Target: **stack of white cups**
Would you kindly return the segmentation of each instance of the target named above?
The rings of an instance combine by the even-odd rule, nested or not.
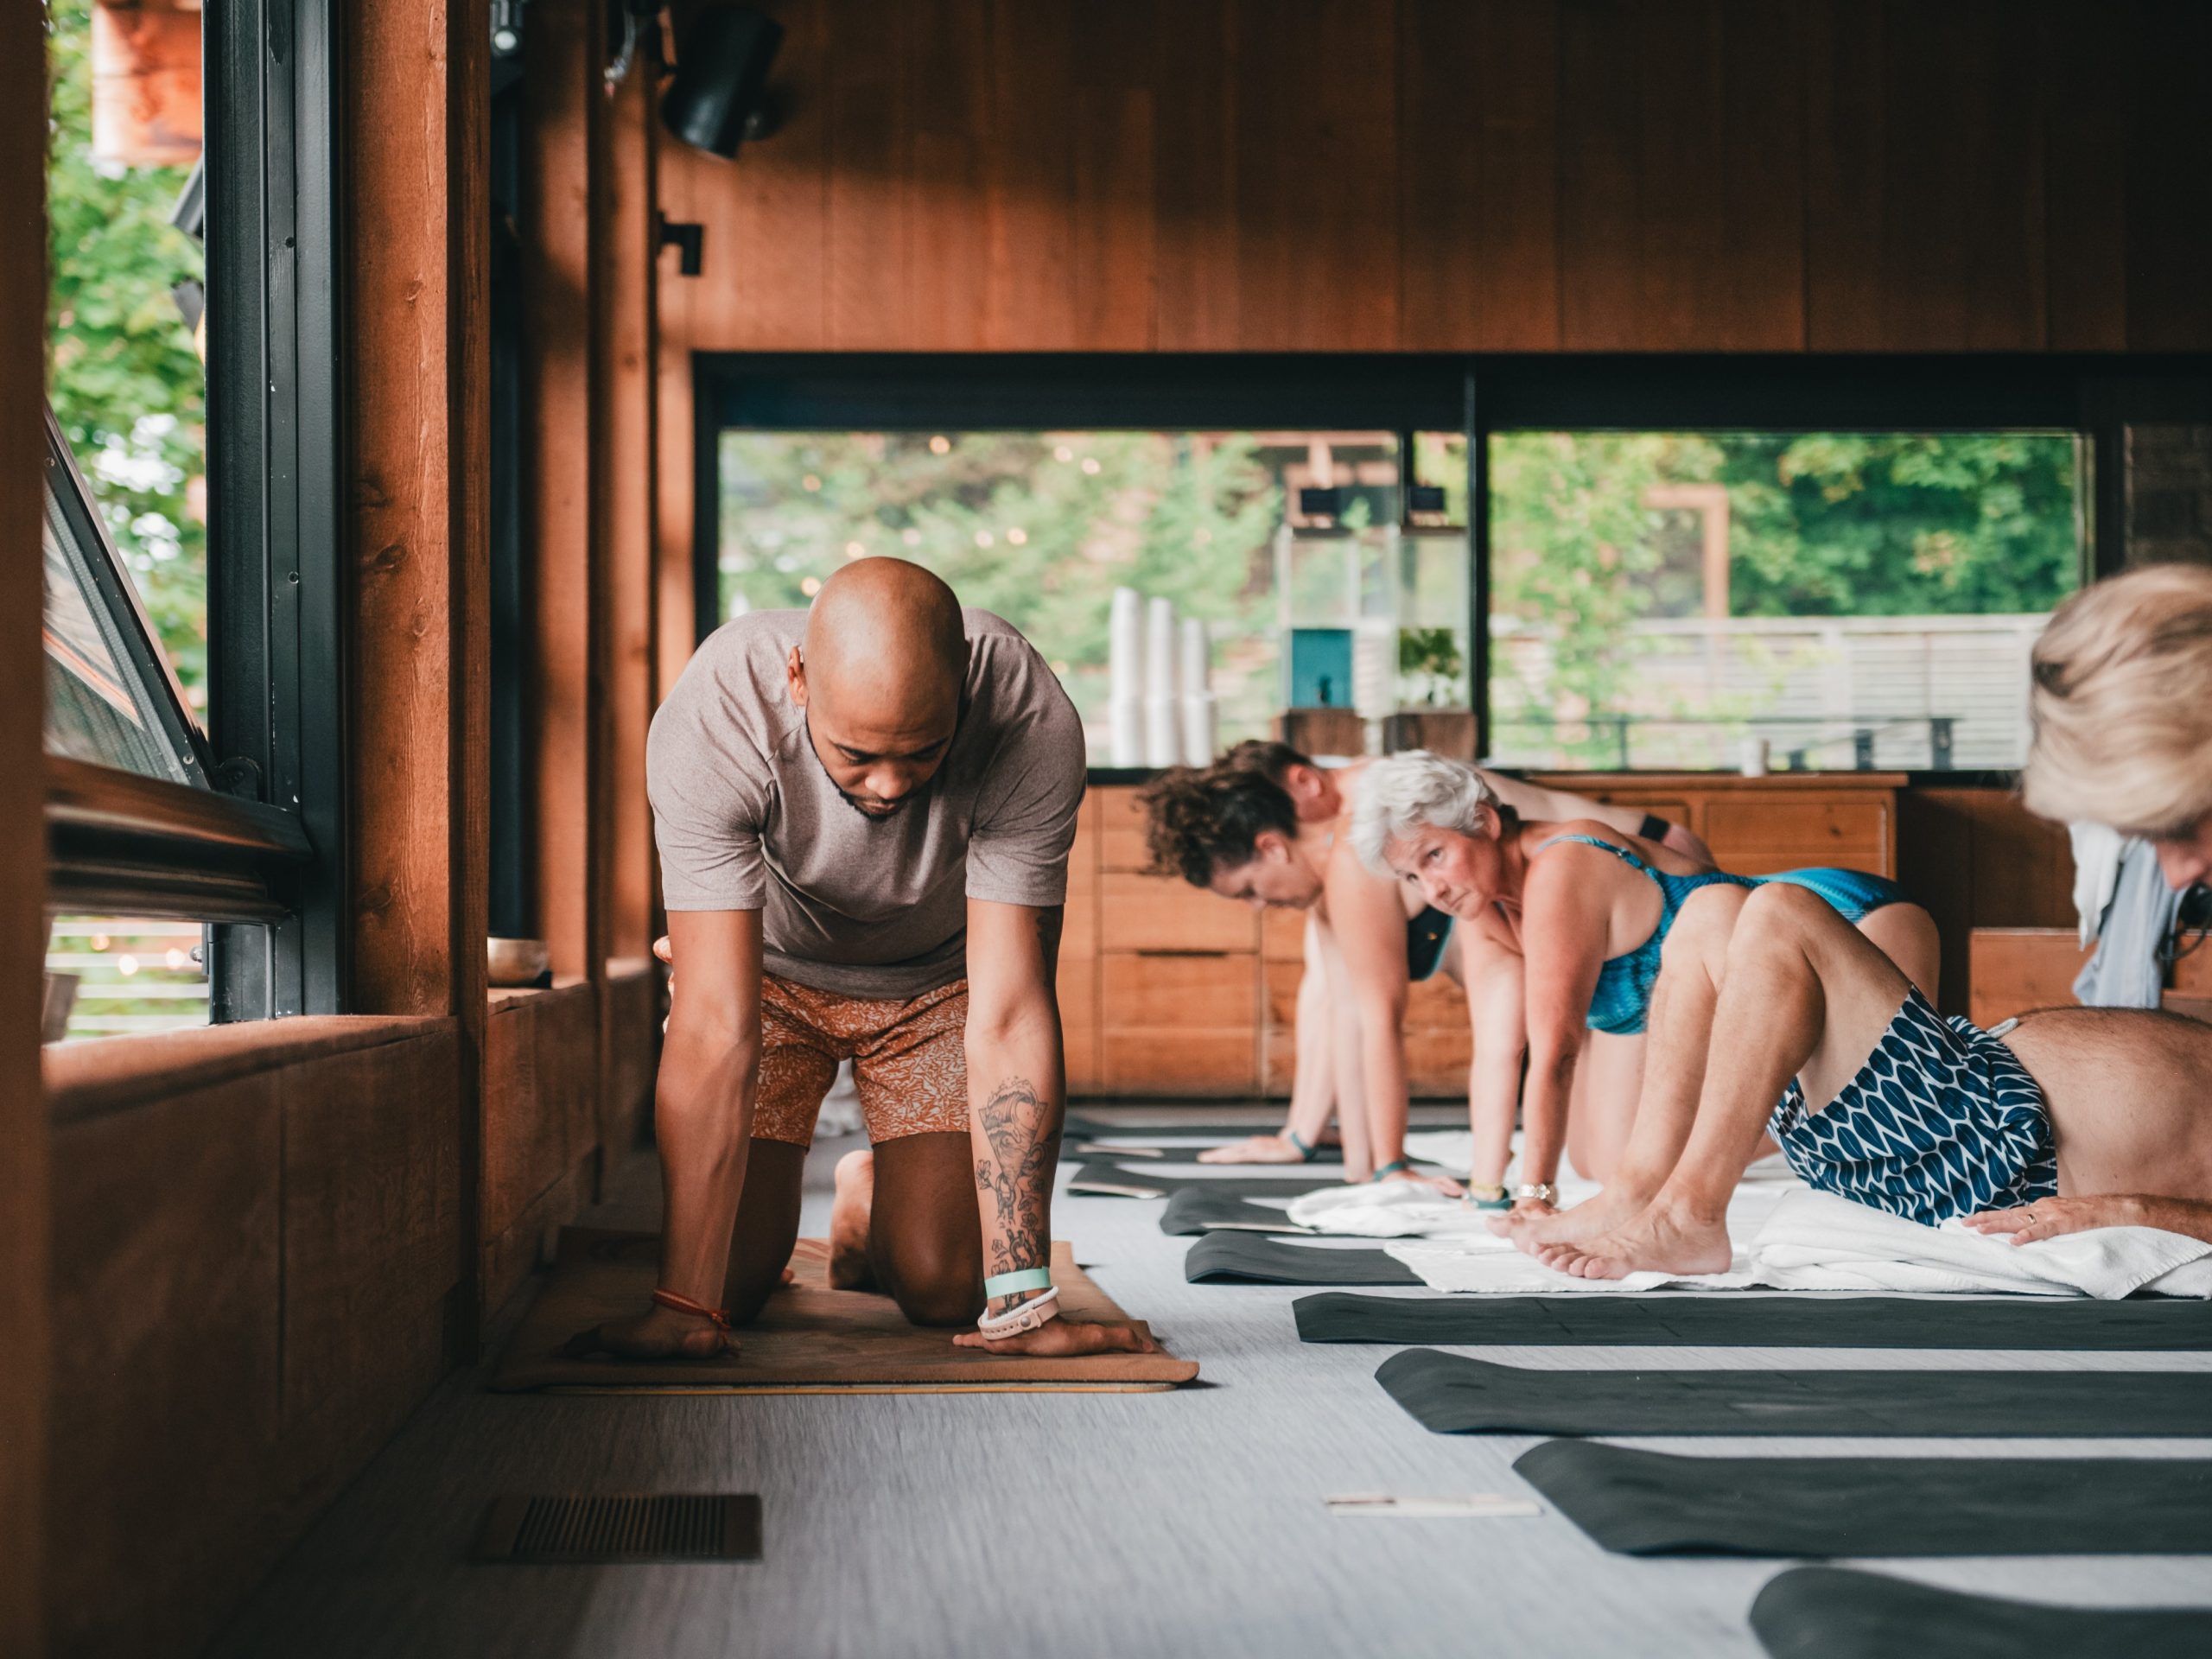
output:
[[[1180,670],[1183,759],[1186,764],[1198,767],[1211,764],[1216,754],[1218,720],[1216,696],[1211,687],[1211,654],[1207,625],[1200,619],[1185,619],[1181,625],[1181,653]]]
[[[1112,764],[1118,768],[1146,766],[1143,695],[1145,654],[1143,601],[1135,589],[1122,585],[1113,591],[1109,624],[1109,721]]]
[[[1154,596],[1147,603],[1144,669],[1144,715],[1145,764],[1154,768],[1177,765],[1182,760],[1182,739],[1177,670],[1176,617],[1173,601]]]

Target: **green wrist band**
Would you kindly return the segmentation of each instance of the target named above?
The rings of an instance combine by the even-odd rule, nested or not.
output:
[[[1023,1292],[1049,1288],[1053,1284],[1049,1268],[1040,1267],[989,1276],[983,1281],[987,1299],[994,1300]]]
[[[1389,1174],[1409,1170],[1410,1166],[1406,1159],[1401,1157],[1382,1165],[1375,1170],[1370,1180],[1379,1181]]]
[[[1299,1154],[1302,1160],[1311,1163],[1318,1147],[1305,1141],[1294,1130],[1286,1129],[1283,1133],[1283,1137]]]

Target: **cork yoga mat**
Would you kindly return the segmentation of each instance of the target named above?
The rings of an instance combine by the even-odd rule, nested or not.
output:
[[[924,1329],[909,1324],[887,1296],[830,1287],[824,1241],[800,1240],[791,1261],[796,1281],[774,1294],[757,1320],[736,1332],[741,1352],[713,1360],[626,1361],[603,1353],[572,1358],[561,1351],[574,1336],[600,1323],[632,1315],[645,1306],[658,1277],[658,1239],[655,1235],[574,1228],[563,1230],[552,1276],[510,1338],[490,1382],[494,1390],[626,1391],[731,1393],[1042,1391],[1131,1392],[1168,1389],[1198,1376],[1198,1365],[1167,1354],[1106,1354],[1075,1358],[1035,1358],[954,1347],[952,1329]],[[1077,1268],[1066,1243],[1055,1241],[1052,1265],[1063,1309],[1074,1319],[1120,1321],[1128,1317]]]

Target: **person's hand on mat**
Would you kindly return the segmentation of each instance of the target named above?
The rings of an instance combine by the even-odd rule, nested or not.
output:
[[[1965,1227],[1986,1235],[2008,1235],[2015,1246],[2065,1234],[2109,1227],[2145,1224],[2141,1205],[2133,1196],[2108,1194],[2067,1198],[2043,1198],[2024,1206],[1974,1214],[1965,1218]]]
[[[1057,1318],[1033,1330],[994,1340],[974,1330],[954,1337],[954,1345],[1004,1354],[1040,1357],[1073,1357],[1108,1352],[1152,1353],[1161,1350],[1143,1326],[1134,1323],[1093,1322]]]
[[[602,1351],[626,1359],[648,1360],[672,1358],[707,1359],[735,1355],[739,1350],[735,1338],[707,1319],[655,1305],[639,1315],[592,1327],[572,1338],[563,1349],[563,1355],[579,1358]]]
[[[1197,1160],[1203,1164],[1226,1165],[1268,1165],[1300,1164],[1308,1161],[1306,1155],[1281,1134],[1258,1135],[1230,1145],[1209,1148],[1198,1154]]]

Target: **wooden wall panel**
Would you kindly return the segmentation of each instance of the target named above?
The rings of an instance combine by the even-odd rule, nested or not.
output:
[[[1620,0],[1561,0],[1560,67],[1559,246],[1562,346],[1569,350],[1611,350],[1634,347],[1639,338],[1637,38],[1630,9]]]
[[[0,695],[12,715],[0,740],[0,762],[18,783],[0,805],[0,1330],[8,1332],[9,1357],[0,1367],[0,1651],[35,1656],[46,1648],[45,1501],[48,1429],[49,1300],[48,1124],[40,1077],[45,835],[40,792],[20,783],[40,775],[42,729],[32,713],[44,706],[41,565],[29,556],[43,524],[41,385],[47,295],[44,172],[47,144],[43,10],[18,4],[0,21],[0,543],[19,550],[0,574]]]
[[[2046,341],[2054,351],[2123,350],[2127,343],[2127,207],[2126,192],[2113,186],[2127,173],[2128,38],[2121,24],[2133,22],[2133,7],[2124,0],[2094,12],[2066,4],[2048,7],[2042,20],[2040,82],[2046,92]]]
[[[783,0],[785,124],[732,165],[664,147],[709,232],[696,346],[714,350],[2003,350],[2202,347],[2212,330],[2195,297],[2212,284],[2211,8],[2177,0],[1283,0],[1100,6]]]
[[[49,1057],[47,1089],[54,1115],[54,1308],[74,1335],[53,1377],[54,1467],[49,1525],[58,1648],[72,1652],[196,1653],[233,1605],[416,1404],[447,1367],[446,1340],[462,1235],[458,1020],[325,1019],[282,1021],[255,1052],[237,1027],[180,1033],[159,1045],[74,1045]]]
[[[1977,928],[2063,928],[2073,926],[2071,855],[2065,829],[2033,817],[2010,791],[1999,790],[1919,788],[1901,792],[1898,800],[1898,880],[1936,919],[1942,944],[1942,983],[1939,1004],[1946,1012],[1967,1013],[1974,995],[1971,937]]]
[[[1235,66],[1239,86],[1236,160],[1240,346],[1256,350],[1389,350],[1399,346],[1395,237],[1397,144],[1392,0],[1284,0],[1280,3],[1236,7]]]
[[[1405,140],[1398,145],[1401,339],[1418,338],[1430,349],[1550,350],[1560,345],[1557,191],[1559,6],[1551,0],[1402,0],[1398,10],[1399,99]]]
[[[1883,347],[1882,228],[1885,217],[1885,104],[1883,93],[1885,12],[1863,0],[1813,0],[1802,11],[1805,114],[1804,135],[1807,344],[1814,352],[1866,351]]]
[[[73,1333],[54,1355],[52,1573],[56,1647],[78,1652],[133,1651],[153,1630],[167,1630],[174,1650],[193,1651],[274,1556],[278,1541],[268,1516],[282,1424],[282,1107],[278,1077],[269,1073],[69,1125],[55,1138],[55,1230],[69,1245],[55,1257],[54,1298],[58,1323]]]
[[[2212,8],[2191,0],[2139,0],[2133,8],[2114,13],[2115,23],[2133,15],[2133,50],[2123,90],[2130,124],[2126,163],[2127,344],[2132,350],[2204,350],[2212,346]]]
[[[599,987],[580,979],[545,990],[494,991],[486,1035],[482,1216],[484,1253],[483,1313],[495,1313],[537,1259],[543,1227],[567,1220],[591,1197],[601,1109]]]
[[[604,1168],[610,1171],[639,1145],[652,1114],[659,1051],[661,981],[658,967],[650,957],[618,959],[611,964],[607,987],[607,1086],[601,1102],[598,1138]]]

